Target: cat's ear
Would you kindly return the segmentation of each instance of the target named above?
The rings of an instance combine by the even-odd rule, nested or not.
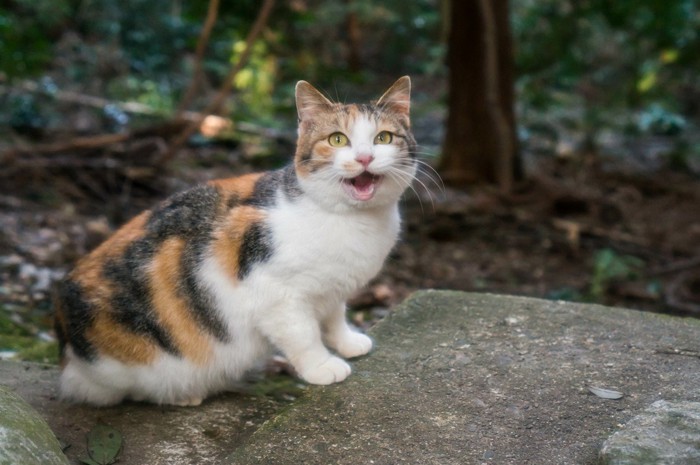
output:
[[[396,81],[377,101],[377,105],[380,106],[389,108],[399,113],[409,116],[410,108],[410,100],[411,82],[409,76],[403,76]]]
[[[295,93],[296,104],[298,115],[300,121],[308,120],[317,114],[318,110],[326,109],[332,106],[332,102],[326,98],[323,94],[306,81],[301,80],[296,84]]]

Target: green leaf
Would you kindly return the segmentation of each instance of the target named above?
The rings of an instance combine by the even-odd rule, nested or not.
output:
[[[83,462],[89,465],[108,465],[114,463],[122,447],[122,437],[120,432],[110,426],[104,425],[96,425],[87,435],[87,445],[88,453],[90,457],[89,461],[83,460]]]
[[[89,458],[81,458],[83,459],[79,459],[82,464],[89,465],[102,465],[97,462],[96,462]]]

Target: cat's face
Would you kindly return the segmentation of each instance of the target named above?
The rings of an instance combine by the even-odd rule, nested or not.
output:
[[[296,169],[300,184],[306,193],[330,208],[337,209],[346,206],[363,207],[380,206],[395,203],[412,181],[416,171],[415,150],[415,141],[410,131],[409,109],[410,105],[410,79],[406,76],[401,78],[375,103],[363,105],[333,103],[305,81],[300,81],[296,88],[296,99],[299,118],[299,135],[295,160]]]

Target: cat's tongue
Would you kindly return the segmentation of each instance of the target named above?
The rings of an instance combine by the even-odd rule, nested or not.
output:
[[[347,179],[343,182],[343,186],[350,197],[356,200],[365,201],[369,200],[374,196],[376,187],[380,177],[365,171],[361,174],[355,177],[356,178]]]

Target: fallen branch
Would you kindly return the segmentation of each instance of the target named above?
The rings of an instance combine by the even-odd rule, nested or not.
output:
[[[18,90],[43,95],[65,103],[70,103],[102,109],[108,106],[112,106],[124,112],[129,113],[151,116],[168,116],[161,111],[139,102],[117,102],[102,98],[71,91],[60,90],[58,89],[50,90],[38,83],[31,81],[24,81],[14,86],[8,86],[0,85],[0,93],[8,93]],[[187,119],[187,114],[182,116]]]
[[[694,268],[700,267],[700,256],[688,259],[674,262],[668,265],[661,267],[656,268],[648,272],[648,276],[656,276],[668,274],[672,274],[678,272],[685,271]]]
[[[578,247],[581,235],[586,234],[612,240],[614,241],[627,243],[647,248],[651,246],[647,241],[632,235],[616,231],[609,230],[602,228],[588,225],[578,222],[558,218],[554,218],[552,221],[553,228],[564,231],[567,235],[567,239],[572,247]]]

